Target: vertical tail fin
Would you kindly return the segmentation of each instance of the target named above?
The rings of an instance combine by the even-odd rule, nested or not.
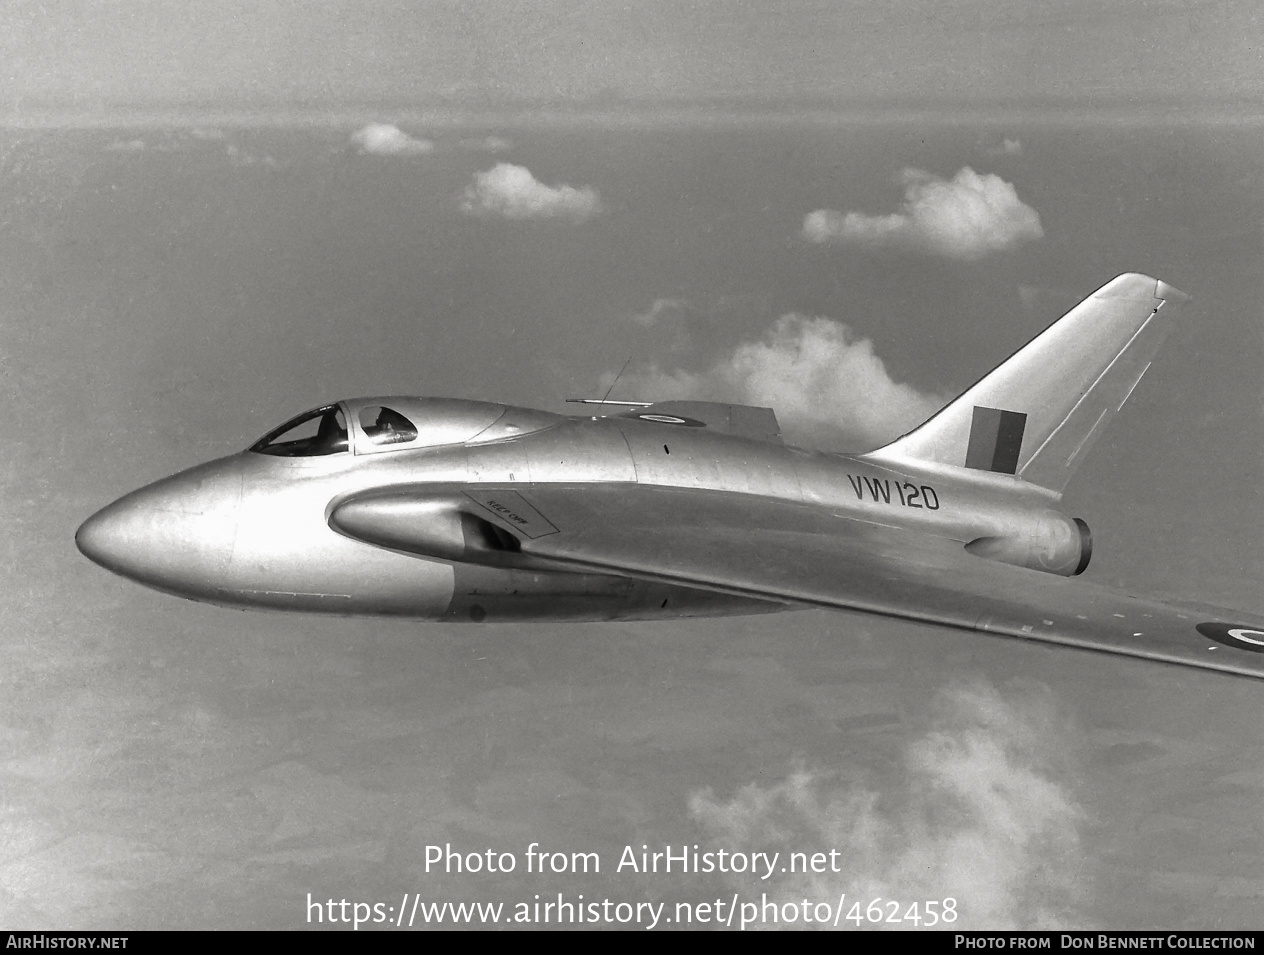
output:
[[[1013,475],[1060,494],[1074,471],[1144,374],[1172,325],[1173,312],[1188,296],[1160,280],[1131,272],[1117,277],[1095,292],[922,425],[867,457],[893,464],[938,464]]]

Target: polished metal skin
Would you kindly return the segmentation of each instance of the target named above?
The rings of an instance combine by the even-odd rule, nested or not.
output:
[[[329,516],[339,503],[363,491],[418,481],[465,485],[527,482],[532,473],[565,474],[568,481],[635,481],[627,446],[605,419],[571,419],[545,412],[474,401],[390,396],[337,403],[352,426],[349,450],[317,456],[280,457],[248,451],[203,464],[130,493],[87,519],[75,537],[80,550],[100,566],[152,588],[191,599],[229,606],[343,614],[378,614],[455,620],[512,619],[597,620],[772,612],[782,605],[612,576],[484,566],[408,556],[349,538],[330,526]],[[380,446],[369,442],[358,423],[360,410],[385,405],[399,409],[420,425],[418,439],[405,445]]]
[[[486,402],[398,396],[341,401],[288,422],[246,451],[202,465],[127,495],[89,518],[76,534],[80,551],[105,568],[160,591],[227,606],[342,614],[384,614],[461,621],[642,619],[771,612],[807,606],[840,607],[1252,675],[1264,675],[1264,631],[1225,612],[1196,615],[1066,580],[1084,571],[1092,551],[1088,527],[1057,510],[1062,488],[1084,453],[1139,380],[1170,324],[1170,308],[1186,297],[1151,277],[1126,274],[1109,283],[921,427],[878,452],[852,457],[783,446],[771,410],[702,402],[620,403],[610,416],[567,416]]]

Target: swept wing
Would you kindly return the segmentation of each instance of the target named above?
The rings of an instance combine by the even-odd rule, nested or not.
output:
[[[965,551],[963,543],[836,515],[822,509],[732,493],[680,488],[645,488],[630,484],[520,485],[447,491],[464,512],[513,535],[500,537],[510,547],[498,559],[560,569],[615,574],[798,605],[855,610],[992,634],[1264,678],[1264,620],[1221,609],[1173,605],[982,558]],[[433,485],[387,488],[350,499],[330,519],[343,532],[378,545],[426,553],[424,528],[434,512],[424,504],[440,490]],[[419,544],[410,547],[410,515],[416,515]],[[373,528],[389,528],[389,541]]]

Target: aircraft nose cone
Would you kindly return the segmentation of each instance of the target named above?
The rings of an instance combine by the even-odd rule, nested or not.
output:
[[[159,590],[197,597],[208,595],[221,585],[230,559],[237,528],[241,491],[241,462],[228,459],[195,468],[133,492],[97,512],[80,526],[74,538],[81,554],[108,570]]]
[[[94,514],[80,526],[75,535],[76,546],[83,555],[97,564],[116,573],[126,573],[124,568],[135,563],[138,541],[135,507],[124,500],[115,502]]]

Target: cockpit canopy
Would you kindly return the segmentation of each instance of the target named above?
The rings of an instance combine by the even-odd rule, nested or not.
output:
[[[248,450],[253,452],[284,457],[312,457],[348,452],[358,455],[468,443],[501,440],[554,425],[564,419],[558,415],[490,403],[455,399],[396,396],[347,400],[305,412],[268,433]]]
[[[387,406],[367,406],[360,409],[358,418],[360,426],[360,431],[366,441],[372,446],[383,446],[412,443],[419,437],[418,428],[404,415]]]

